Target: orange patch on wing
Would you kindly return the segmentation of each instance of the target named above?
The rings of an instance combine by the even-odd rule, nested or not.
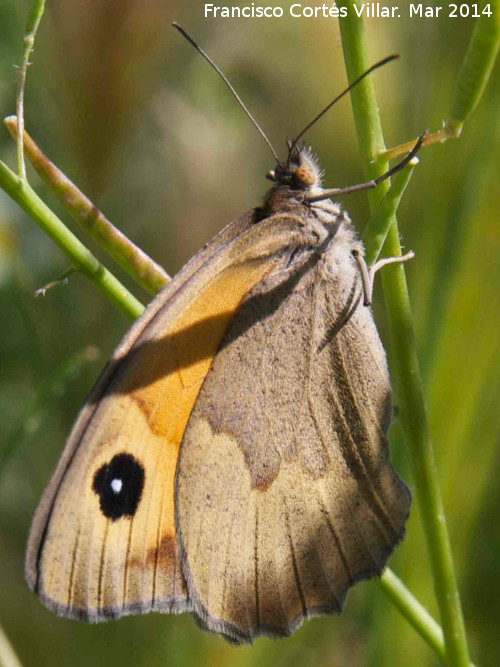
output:
[[[248,292],[269,270],[269,263],[257,262],[252,264],[232,267],[215,278],[187,307],[179,318],[157,339],[145,343],[134,362],[136,372],[126,374],[127,387],[120,387],[120,391],[129,394],[144,415],[151,430],[156,436],[164,438],[178,449],[188,420],[201,387],[222,338],[238,306]],[[165,396],[164,402],[158,399]]]
[[[232,267],[215,277],[182,311],[182,315],[162,330],[153,331],[153,338],[137,345],[131,364],[115,390],[129,397],[138,411],[137,418],[147,428],[152,436],[146,445],[145,454],[157,460],[153,467],[156,480],[151,501],[161,516],[161,522],[155,533],[153,526],[148,527],[143,553],[128,564],[130,568],[156,563],[158,571],[172,568],[178,560],[174,508],[174,488],[178,453],[188,420],[213,358],[232,318],[240,303],[249,291],[272,267],[272,263],[263,261]],[[155,448],[162,448],[161,456],[152,453]],[[138,434],[142,431],[137,427]]]
[[[166,533],[162,537],[159,547],[147,548],[145,559],[131,558],[128,563],[129,568],[139,567],[141,568],[145,565],[149,567],[154,566],[160,566],[164,569],[167,568],[171,569],[176,559],[178,560],[176,539],[174,535]]]

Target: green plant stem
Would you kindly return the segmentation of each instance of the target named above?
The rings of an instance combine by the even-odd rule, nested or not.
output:
[[[17,143],[18,177],[24,180],[26,179],[26,175],[24,159],[23,138],[24,122],[24,97],[27,69],[31,52],[34,46],[35,37],[44,11],[45,0],[34,0],[30,10],[30,13],[27,21],[23,43],[23,53],[21,62],[18,73],[18,85],[16,107],[20,131]]]
[[[22,664],[17,656],[13,647],[2,626],[0,624],[0,665],[3,667],[22,667]]]
[[[394,604],[402,614],[414,628],[425,640],[443,662],[446,662],[446,653],[442,629],[435,620],[406,587],[400,579],[387,567],[378,582],[379,587],[384,593]]]
[[[483,14],[477,19],[473,33],[456,82],[451,105],[450,116],[445,125],[445,129],[458,135],[465,121],[473,111],[479,102],[487,84],[500,47],[500,13],[499,0],[490,0],[489,4],[492,12],[491,16]],[[480,9],[484,8],[485,2],[483,2]]]
[[[104,215],[43,153],[26,131],[24,131],[24,151],[30,162],[41,178],[73,218],[89,236],[93,238],[135,282],[152,294],[158,293],[170,280],[168,274],[155,262],[112,224]],[[18,124],[16,116],[10,116],[4,119],[4,123],[13,137],[18,140]]]
[[[396,212],[403,194],[408,184],[414,169],[415,165],[418,161],[414,157],[415,163],[410,162],[404,169],[393,176],[391,185],[384,197],[376,207],[362,234],[362,238],[365,248],[365,260],[369,266],[373,264],[379,256],[382,250],[390,228],[392,219]]]
[[[447,661],[452,667],[466,667],[469,663],[467,641],[449,540],[428,424],[416,349],[411,311],[403,265],[394,265],[386,268],[382,274],[382,279],[392,346],[393,370],[401,413],[401,419],[412,462],[414,481],[421,513],[445,641]],[[351,92],[351,97],[360,148],[368,178],[374,178],[387,170],[387,164],[372,161],[385,147],[373,84],[369,76]],[[347,7],[347,17],[339,19],[348,80],[353,80],[369,67],[363,22],[353,9],[354,0],[338,0],[337,7]],[[392,257],[401,253],[396,217],[392,216],[390,229],[384,248],[385,254]],[[388,184],[383,183],[368,195],[372,211],[388,189]]]
[[[70,259],[74,267],[83,274],[102,292],[109,298],[111,302],[130,318],[135,319],[143,312],[144,306],[128,291],[66,227],[62,222],[37,195],[25,180],[21,179],[0,160],[0,186],[41,228],[60,248]]]

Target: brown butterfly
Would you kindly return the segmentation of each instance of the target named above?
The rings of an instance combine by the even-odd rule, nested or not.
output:
[[[259,635],[278,637],[291,634],[305,618],[341,610],[348,589],[359,580],[381,573],[394,546],[402,539],[411,495],[390,464],[386,435],[391,416],[391,392],[385,355],[369,306],[374,271],[384,263],[405,258],[390,258],[367,270],[361,246],[347,214],[329,196],[374,186],[414,157],[422,141],[403,162],[376,181],[338,190],[322,190],[318,162],[306,146],[290,141],[288,158],[267,175],[276,182],[261,205],[234,221],[195,255],[148,307],[117,348],[76,421],[52,479],[35,514],[27,550],[25,577],[47,607],[60,615],[97,622],[133,613],[190,611],[200,625],[236,643],[249,642]]]

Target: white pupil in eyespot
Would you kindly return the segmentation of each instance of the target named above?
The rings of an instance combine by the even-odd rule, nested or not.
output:
[[[120,479],[113,479],[111,482],[111,487],[112,491],[116,494],[119,494],[122,488],[123,484],[122,480]]]

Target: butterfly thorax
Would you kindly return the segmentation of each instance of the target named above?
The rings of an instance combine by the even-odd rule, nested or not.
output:
[[[328,198],[313,202],[308,201],[311,197],[320,195],[323,191],[322,184],[323,171],[320,166],[317,158],[310,148],[300,143],[295,146],[289,141],[289,155],[286,162],[280,163],[266,175],[267,179],[274,181],[275,185],[266,195],[262,211],[265,218],[275,215],[289,214],[302,219],[306,228],[320,225],[325,228],[325,233],[330,239],[344,237],[353,243],[356,235],[349,217],[338,202],[333,202]]]

